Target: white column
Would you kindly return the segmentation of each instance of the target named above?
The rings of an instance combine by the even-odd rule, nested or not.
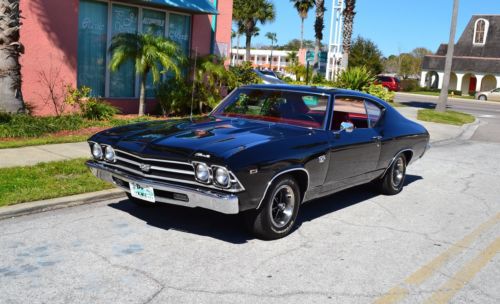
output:
[[[439,76],[438,83],[438,89],[442,89],[443,86],[444,74],[443,72],[438,72],[438,78]]]
[[[482,80],[484,76],[485,75],[476,75],[477,82],[476,83],[476,89],[475,91],[477,92],[481,90]]]
[[[256,55],[258,54],[254,55],[254,61],[255,65],[257,65],[257,61],[258,55]]]
[[[456,73],[457,79],[456,89],[457,91],[461,91],[462,90],[462,86],[463,78],[464,74],[462,74]],[[463,92],[462,93],[463,95]]]
[[[426,87],[426,79],[427,71],[423,71],[421,72],[420,87]]]
[[[496,76],[496,87],[499,88],[500,88],[500,76]]]
[[[277,62],[278,70],[282,71],[280,70],[282,70],[281,63],[281,57],[279,54],[278,59],[278,64]]]

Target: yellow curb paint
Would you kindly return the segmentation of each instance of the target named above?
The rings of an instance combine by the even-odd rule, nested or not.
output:
[[[500,253],[500,236],[470,262],[469,262],[454,275],[433,294],[425,303],[448,303],[453,296],[466,285],[469,281],[473,279],[478,272],[497,254]]]
[[[396,303],[401,300],[408,296],[409,292],[407,289],[402,287],[396,286],[390,290],[383,296],[377,299],[374,303],[375,304],[385,304]]]
[[[421,284],[429,278],[450,259],[459,254],[470,246],[482,233],[491,228],[500,222],[500,213],[497,214],[479,226],[472,232],[466,236],[461,240],[453,245],[430,262],[422,267],[405,279],[404,283],[413,286],[417,286]],[[390,290],[375,301],[375,303],[385,303],[383,304],[395,303],[405,298],[409,293],[408,288],[402,287],[398,285]],[[399,291],[400,298],[390,297],[394,290]],[[383,302],[377,302],[382,299],[386,300]],[[395,300],[388,301],[393,298]]]

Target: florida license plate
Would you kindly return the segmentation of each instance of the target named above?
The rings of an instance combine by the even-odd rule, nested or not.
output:
[[[154,203],[155,201],[154,189],[151,187],[142,185],[137,183],[132,183],[132,182],[128,185],[130,185],[131,195],[136,198]]]

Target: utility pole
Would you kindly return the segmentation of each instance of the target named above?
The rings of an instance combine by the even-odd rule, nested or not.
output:
[[[441,91],[437,105],[435,110],[439,112],[445,112],[447,108],[448,94],[449,85],[452,65],[453,56],[454,52],[455,38],[457,22],[458,11],[459,7],[459,0],[453,0],[453,10],[451,24],[449,41],[447,49],[447,53],[445,63],[443,83]]]

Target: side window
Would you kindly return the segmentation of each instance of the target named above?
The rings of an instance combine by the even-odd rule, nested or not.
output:
[[[382,113],[381,109],[371,102],[369,101],[365,101],[365,104],[368,116],[368,126],[371,128],[375,127],[378,122],[380,119]]]
[[[342,122],[352,122],[355,128],[368,128],[368,118],[367,111],[365,105],[364,99],[358,97],[340,96],[336,96],[334,103],[334,109],[331,130],[336,131],[340,130],[340,126]]]

